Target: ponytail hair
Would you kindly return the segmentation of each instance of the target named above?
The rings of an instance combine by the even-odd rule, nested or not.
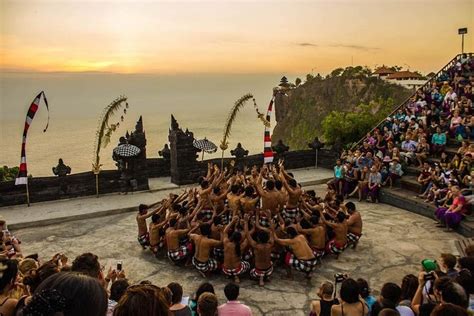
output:
[[[55,274],[59,272],[59,269],[56,263],[52,261],[47,261],[37,269],[34,269],[28,272],[23,279],[23,284],[29,286],[31,293],[35,292],[36,288],[46,279],[50,276]]]
[[[5,257],[1,257],[0,260],[0,292],[4,292],[6,288],[13,283],[17,276],[18,270],[18,264],[16,260],[9,259]]]

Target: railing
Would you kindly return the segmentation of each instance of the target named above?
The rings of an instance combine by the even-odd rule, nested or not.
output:
[[[429,86],[435,81],[449,68],[454,65],[463,54],[458,54],[451,60],[433,76],[430,79],[426,81],[424,85],[416,89],[413,94],[412,94],[393,110],[388,116],[389,117],[391,116],[408,103],[416,94],[418,90],[422,90]],[[366,137],[366,133],[360,140],[351,147],[352,150],[361,144]],[[382,123],[387,119],[385,118],[379,122],[369,133],[375,132],[375,129],[379,128]],[[474,53],[465,53],[469,58],[473,58]]]

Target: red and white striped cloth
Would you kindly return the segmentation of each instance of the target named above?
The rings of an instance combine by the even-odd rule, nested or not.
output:
[[[21,159],[18,176],[15,181],[15,185],[26,185],[28,181],[27,174],[26,151],[26,143],[27,135],[29,128],[39,107],[42,96],[48,112],[48,120],[44,131],[45,133],[47,129],[49,124],[49,109],[47,99],[43,91],[41,91],[35,98],[31,104],[28,110],[26,117],[23,134],[21,152]]]
[[[273,161],[273,153],[271,145],[271,139],[270,126],[265,126],[264,137],[264,163],[272,163]],[[267,121],[270,122],[271,116],[273,109],[273,105],[274,99],[272,98],[268,107],[266,118]]]

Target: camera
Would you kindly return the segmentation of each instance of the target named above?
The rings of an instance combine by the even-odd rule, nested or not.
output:
[[[424,271],[427,272],[431,272],[437,270],[438,266],[436,260],[429,259],[425,259],[421,261],[421,265],[422,265]]]
[[[335,281],[336,283],[340,283],[344,281],[346,278],[347,280],[348,275],[344,273],[337,273],[334,275]]]
[[[117,269],[115,270],[119,271],[122,271],[122,261],[118,261],[117,264]]]
[[[431,272],[426,272],[424,275],[424,281],[433,280],[435,280],[435,272],[433,271],[429,271]]]

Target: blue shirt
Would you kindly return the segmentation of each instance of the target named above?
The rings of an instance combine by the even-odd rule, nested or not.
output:
[[[335,178],[341,179],[342,177],[343,179],[342,170],[343,170],[343,166],[337,166],[337,164],[334,168],[334,172]]]
[[[432,135],[432,144],[441,145],[445,145],[446,143],[446,134],[444,133],[436,133]]]
[[[368,307],[369,311],[369,313],[371,312],[372,308],[372,307],[376,301],[376,298],[373,296],[371,295],[367,297],[366,296],[365,301]]]

